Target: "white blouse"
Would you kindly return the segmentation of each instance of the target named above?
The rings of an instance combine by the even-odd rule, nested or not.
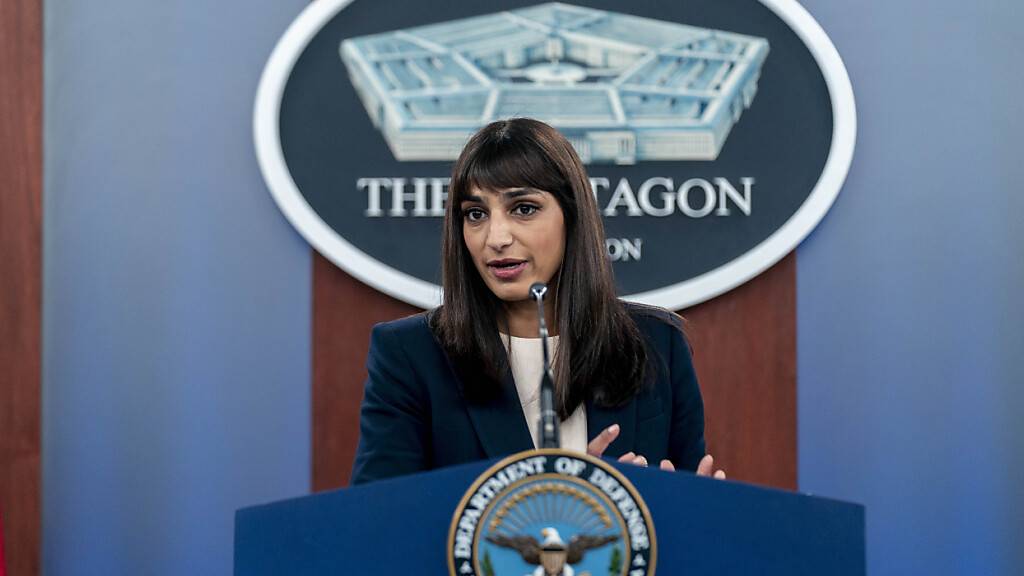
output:
[[[540,407],[539,402],[541,377],[543,372],[543,356],[539,338],[523,338],[501,334],[501,339],[506,348],[519,398],[535,448],[539,443],[539,427]],[[587,446],[587,426],[585,405],[581,404],[560,426],[560,446],[564,449],[585,453]],[[554,358],[559,339],[558,335],[549,337],[550,358]]]

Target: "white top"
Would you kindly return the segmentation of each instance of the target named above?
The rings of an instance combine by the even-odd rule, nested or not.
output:
[[[543,372],[543,355],[539,338],[522,338],[502,334],[501,339],[508,352],[512,373],[527,424],[535,447],[539,445],[539,427],[540,407],[539,402],[541,377]],[[582,403],[560,426],[560,446],[564,449],[585,453],[587,446],[587,425],[585,408]],[[553,360],[559,340],[558,336],[549,337],[550,356]]]

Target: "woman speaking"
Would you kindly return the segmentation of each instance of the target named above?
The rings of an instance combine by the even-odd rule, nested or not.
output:
[[[561,447],[644,466],[651,462],[666,470],[683,469],[710,476],[714,461],[705,453],[703,403],[679,317],[665,310],[623,302],[616,297],[611,265],[605,253],[603,227],[585,170],[570,143],[552,127],[535,120],[522,118],[490,123],[471,138],[453,167],[442,239],[443,304],[434,310],[374,327],[367,361],[368,375],[361,412],[360,437],[352,478],[354,484],[506,455],[537,447],[539,441],[540,385],[543,369],[537,304],[528,295],[531,284],[548,285],[543,314],[549,330],[554,384],[554,407],[561,422]]]

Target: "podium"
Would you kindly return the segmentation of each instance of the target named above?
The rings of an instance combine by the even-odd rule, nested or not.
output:
[[[242,509],[235,514],[235,575],[447,575],[446,545],[453,513],[473,481],[494,463],[485,461]],[[739,483],[613,463],[635,486],[651,511],[657,543],[657,575],[863,575],[865,571],[864,508],[860,505]]]

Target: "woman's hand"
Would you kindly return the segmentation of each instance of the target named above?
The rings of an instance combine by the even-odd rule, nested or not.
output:
[[[695,475],[707,477],[713,477],[716,479],[726,479],[726,475],[724,471],[720,469],[711,474],[714,467],[714,459],[710,454],[706,454],[699,463]],[[675,470],[674,466],[670,460],[661,460],[660,467],[662,470],[673,471]]]
[[[618,436],[620,432],[619,424],[614,424],[604,430],[588,444],[587,454],[596,457],[601,457],[607,448]],[[726,479],[726,473],[720,469],[711,474],[714,466],[714,460],[711,454],[706,454],[697,466],[696,475],[721,479]],[[648,466],[648,460],[643,456],[628,452],[620,457],[617,461],[642,466]],[[670,460],[665,459],[660,462],[660,469],[668,471],[675,471],[674,466]]]
[[[586,454],[597,457],[601,457],[607,448],[618,436],[620,432],[620,428],[618,424],[613,424],[597,435],[588,445]],[[633,464],[646,467],[648,463],[645,457],[630,452],[621,456],[618,460],[619,462]]]

